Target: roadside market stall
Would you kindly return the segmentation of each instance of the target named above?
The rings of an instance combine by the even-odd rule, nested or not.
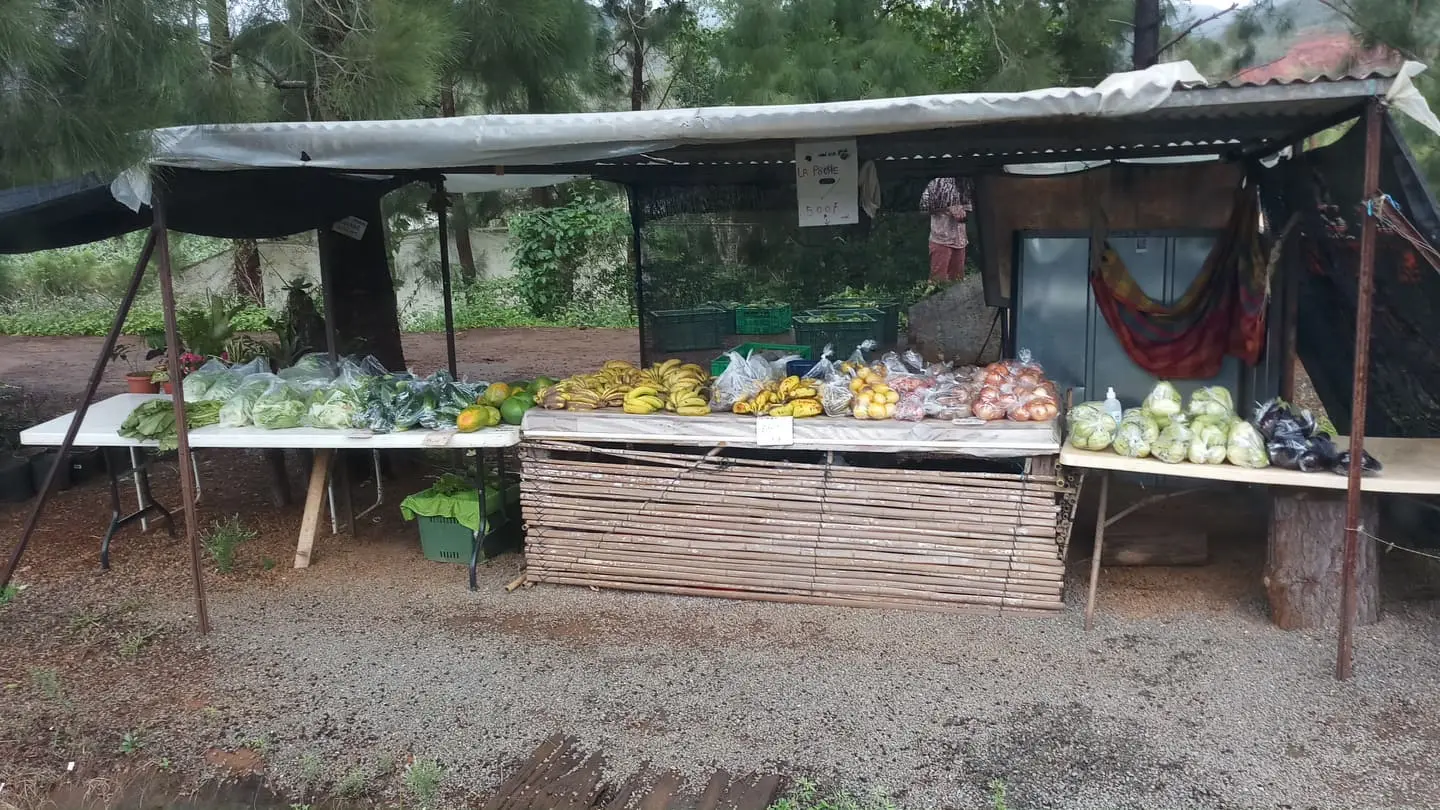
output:
[[[1368,125],[1381,120],[1385,104],[1440,130],[1410,79],[1421,67],[1409,63],[1397,74],[1305,83],[1238,86],[1208,84],[1185,62],[1110,77],[1094,88],[1055,89],[1011,94],[968,94],[808,105],[549,116],[477,116],[425,121],[300,123],[187,127],[167,131],[146,168],[115,183],[115,196],[134,206],[154,205],[156,232],[163,240],[166,199],[152,196],[151,173],[176,166],[187,172],[235,175],[260,169],[282,173],[298,184],[316,176],[422,179],[440,186],[467,176],[495,181],[585,176],[629,187],[643,367],[653,349],[646,223],[677,210],[700,217],[738,204],[757,217],[788,216],[838,238],[876,218],[876,212],[915,203],[886,197],[885,185],[951,175],[994,176],[1031,169],[1052,170],[1163,159],[1198,159],[1238,164],[1248,176],[1313,134],[1364,114]],[[930,448],[925,442],[948,431],[891,438],[887,411],[827,435],[821,421],[847,418],[773,411],[748,397],[756,422],[753,449],[731,417],[695,413],[689,420],[714,419],[715,429],[675,428],[655,442],[628,421],[664,423],[660,405],[641,402],[626,414],[623,429],[532,412],[527,459],[549,464],[544,474],[600,456],[643,463],[617,464],[600,485],[611,486],[648,467],[760,468],[777,463],[805,471],[822,505],[807,521],[799,553],[778,555],[791,572],[804,551],[826,548],[824,531],[841,514],[829,510],[829,482],[859,469],[879,469],[889,490],[903,489],[905,473],[923,471],[932,487],[984,490],[994,480],[1053,499],[1067,489],[1051,466],[1058,447],[992,445],[977,453],[964,424]],[[1270,260],[1251,251],[1254,241],[1231,240],[1250,276],[1237,286],[1240,262],[1215,260],[1232,296],[1219,305],[1227,319],[1241,312],[1248,328],[1265,324]],[[1364,436],[1374,239],[1369,218],[1360,244],[1351,440],[1359,451]],[[1107,234],[1102,216],[1093,215],[1086,246],[1069,266],[1084,286],[1115,281],[1104,315],[1108,324],[1128,299],[1124,274],[1107,275],[1102,259]],[[914,454],[890,452],[877,461],[857,457],[878,445],[967,458],[956,468],[915,468]],[[1361,490],[1358,470],[1349,478],[1344,541],[1346,561],[1356,556]],[[1051,540],[1044,553],[1063,558],[1070,511],[1062,505],[1038,512]],[[548,543],[575,542],[583,532],[615,535],[613,519],[582,519],[583,528],[541,527]],[[1247,328],[1247,351],[1296,348],[1281,320],[1280,336]],[[999,520],[1013,563],[1029,509]],[[1021,317],[1006,327],[1007,356],[1019,348],[1015,329],[1026,327],[1023,291],[1002,305]],[[986,507],[938,508],[939,533],[960,536],[955,511],[986,515]],[[526,493],[535,509],[549,509],[559,493],[536,480]],[[987,255],[1016,248],[1014,229],[993,229]],[[164,250],[160,270],[174,355],[173,300]],[[1373,206],[1379,195],[1378,179],[1368,170],[1358,198]],[[1083,320],[1079,334],[1056,324],[1054,340],[1083,342],[1093,320]],[[1062,383],[1061,390],[1096,389],[1093,371]],[[593,393],[560,407],[597,411],[601,398]],[[1302,208],[1310,189],[1284,189],[1275,192]],[[764,485],[735,481],[748,498],[763,501]],[[189,461],[188,430],[180,430],[181,464]],[[806,589],[792,578],[779,591],[788,597]],[[1167,284],[1186,284],[1171,265],[1163,270]],[[186,488],[187,520],[193,537],[193,493]],[[676,509],[701,514],[705,505],[676,502]],[[1174,258],[1183,245],[1167,242],[1160,254]],[[1366,126],[1366,145],[1379,149],[1373,126]],[[785,453],[826,453],[823,464],[816,455],[788,460]],[[626,409],[626,391],[604,404]],[[633,570],[610,584],[634,586]],[[1288,233],[1288,225],[1270,221],[1270,234]],[[1353,565],[1347,562],[1346,593],[1353,591]],[[818,162],[827,165],[822,179],[808,169]],[[818,420],[816,429],[796,426],[807,417]],[[983,469],[998,457],[1006,469]],[[824,178],[845,178],[827,191]],[[1032,271],[1016,268],[1021,285]],[[185,424],[179,396],[176,423]],[[1132,334],[1128,350],[1143,348]],[[998,598],[1008,599],[1008,576]],[[953,553],[941,565],[959,565]],[[684,286],[684,274],[667,281]]]

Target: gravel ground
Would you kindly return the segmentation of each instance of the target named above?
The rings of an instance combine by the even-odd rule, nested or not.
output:
[[[519,570],[514,556],[495,562],[475,595],[461,587],[461,570],[419,564],[396,550],[391,578],[356,588],[347,556],[334,557],[279,589],[221,594],[214,601],[215,704],[230,719],[232,735],[264,735],[271,741],[271,776],[292,781],[306,755],[330,763],[331,775],[395,754],[437,758],[446,768],[446,791],[457,798],[484,793],[545,736],[563,730],[605,754],[616,772],[631,774],[646,761],[700,777],[706,768],[771,769],[890,793],[910,808],[988,808],[988,784],[1001,778],[1014,808],[1294,807],[1431,807],[1440,788],[1440,686],[1440,616],[1432,603],[1403,608],[1357,636],[1357,678],[1346,685],[1332,680],[1333,636],[1278,632],[1260,616],[1172,611],[1154,618],[1105,615],[1088,635],[1073,610],[1055,619],[1014,619],[772,605],[541,587],[506,595],[500,586]]]

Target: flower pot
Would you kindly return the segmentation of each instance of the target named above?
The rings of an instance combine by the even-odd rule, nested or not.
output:
[[[49,450],[31,457],[30,472],[32,489],[36,493],[41,492],[51,469],[59,458],[58,450]],[[68,463],[58,473],[56,484],[56,491],[62,491],[68,489],[71,484],[71,471]]]
[[[165,382],[161,384],[161,390],[164,394],[171,395],[174,393],[173,388],[173,382],[169,381],[165,381]]]
[[[149,373],[143,374],[127,374],[126,379],[129,393],[138,394],[151,394],[156,393],[159,389],[158,385],[151,380]]]
[[[27,456],[15,454],[0,455],[0,502],[24,502],[35,494],[31,476],[31,459]]]

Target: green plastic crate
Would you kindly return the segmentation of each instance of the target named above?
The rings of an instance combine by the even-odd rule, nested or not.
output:
[[[671,352],[699,350],[721,347],[726,324],[730,316],[725,311],[710,308],[650,311],[653,344],[658,352]]]
[[[749,357],[752,353],[769,351],[778,352],[780,356],[794,354],[806,359],[812,359],[811,347],[802,345],[780,344],[770,344],[754,342],[742,344],[729,351],[737,352],[741,357]],[[711,377],[717,377],[725,371],[729,364],[728,351],[711,360],[710,369]]]
[[[881,345],[887,347],[895,345],[898,341],[898,337],[900,309],[898,301],[887,299],[866,299],[835,297],[825,300],[819,310],[826,311],[859,309],[864,310],[878,310],[884,317],[876,319],[881,322],[875,338]]]
[[[736,308],[740,305],[736,302],[714,301],[706,301],[700,305],[700,308],[706,308],[719,310],[726,314],[726,319],[722,325],[725,334],[730,335],[736,334]]]
[[[825,315],[813,314],[803,314],[794,318],[795,343],[810,346],[813,358],[821,356],[826,345],[831,345],[834,358],[848,358],[860,343],[873,338],[878,321],[870,315],[855,313],[857,320],[841,322],[829,322],[824,320]]]
[[[417,515],[416,520],[419,530],[422,552],[425,558],[432,561],[468,564],[473,551],[474,533],[453,518]],[[512,485],[506,493],[505,516],[516,516],[519,508],[520,487]],[[501,511],[500,499],[487,498],[485,511],[488,517]],[[490,530],[495,528],[490,519],[482,520],[482,530]]]
[[[893,339],[887,339],[886,329],[885,314],[883,310],[873,307],[835,307],[827,306],[802,312],[801,315],[822,317],[829,315],[863,315],[873,319],[873,324],[868,337],[876,342],[877,348],[881,348],[895,344]]]
[[[772,335],[787,332],[791,329],[792,311],[790,305],[772,306],[747,306],[739,306],[734,310],[735,326],[734,334],[745,335]]]

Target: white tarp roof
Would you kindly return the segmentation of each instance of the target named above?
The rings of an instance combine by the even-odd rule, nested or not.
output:
[[[303,122],[188,126],[157,130],[150,165],[225,170],[270,167],[304,167],[372,171],[573,164],[626,157],[688,145],[732,143],[761,140],[850,138],[1000,122],[1075,117],[1118,118],[1146,113],[1165,103],[1179,87],[1203,85],[1205,80],[1188,61],[1112,75],[1093,88],[1053,88],[1017,93],[969,93],[831,103],[541,115],[489,115],[431,119],[347,122]],[[1395,106],[1440,132],[1439,124],[1409,80],[1425,66],[1408,62],[1388,90]],[[149,200],[148,167],[137,167],[112,185],[118,200],[134,207]],[[477,190],[545,184],[533,176],[507,175],[469,184]],[[546,177],[551,183],[574,175]]]

